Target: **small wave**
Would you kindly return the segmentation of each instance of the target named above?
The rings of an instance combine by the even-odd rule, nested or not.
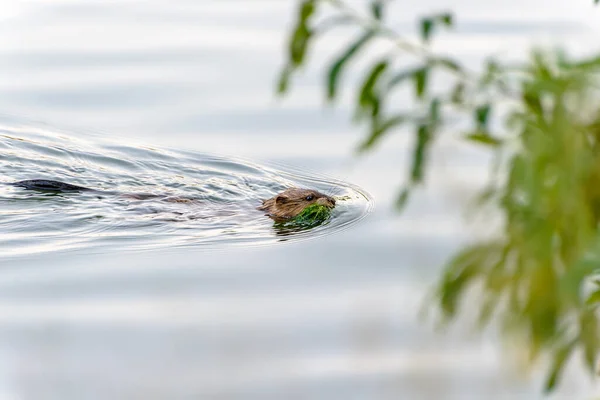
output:
[[[123,193],[144,193],[195,199],[186,203],[169,202],[160,199],[134,200],[103,193],[42,193],[0,184],[0,254],[6,257],[59,250],[84,249],[138,250],[166,246],[195,246],[256,245],[318,237],[338,231],[360,220],[372,209],[372,199],[363,190],[347,183],[279,167],[271,168],[240,160],[175,149],[162,149],[116,144],[104,139],[81,139],[75,135],[31,124],[0,121],[0,181],[5,183],[29,179],[53,179],[101,190]],[[307,231],[278,230],[271,220],[255,209],[264,200],[289,187],[307,187],[326,193],[334,193],[339,200],[328,222]]]

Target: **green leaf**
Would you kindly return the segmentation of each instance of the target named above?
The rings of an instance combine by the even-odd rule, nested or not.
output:
[[[434,30],[436,24],[441,24],[447,27],[451,27],[453,24],[453,18],[452,14],[448,13],[441,14],[423,18],[420,21],[420,32],[421,38],[426,44],[430,40]]]
[[[453,257],[447,265],[443,276],[437,290],[441,309],[446,317],[452,317],[456,315],[458,311],[460,297],[468,287],[468,284],[472,282],[478,275],[478,270],[483,259],[487,253],[485,245],[467,247]]]
[[[302,24],[306,24],[309,18],[314,14],[315,10],[315,8],[316,0],[304,0],[300,5],[300,20]]]
[[[491,108],[490,104],[484,104],[484,105],[477,107],[475,111],[475,118],[478,128],[483,130],[487,128],[488,119],[490,112]]]
[[[434,23],[432,19],[430,18],[422,18],[420,22],[420,30],[421,38],[424,42],[428,42],[431,36],[433,27],[434,27]]]
[[[462,68],[458,63],[457,61],[452,60],[448,58],[437,58],[432,60],[432,64],[440,65],[448,69],[449,70],[456,72],[462,72]]]
[[[573,64],[572,66],[576,68],[587,69],[595,69],[599,67],[600,67],[600,56],[596,56],[591,58],[585,59],[583,60]]]
[[[544,386],[546,387],[544,389],[546,393],[551,392],[555,387],[561,374],[565,364],[570,355],[574,349],[577,342],[576,340],[573,340],[563,346],[555,352],[548,378]]]
[[[598,320],[593,310],[585,310],[580,317],[580,340],[583,348],[585,364],[589,370],[593,372],[597,366],[597,357],[599,349],[598,326]]]
[[[375,0],[370,3],[371,12],[373,16],[376,20],[381,21],[383,17],[383,12],[384,2],[381,0]]]
[[[423,68],[416,70],[413,76],[415,87],[415,93],[417,98],[420,99],[424,98],[427,82],[429,69],[427,67],[423,67]]]
[[[600,303],[600,290],[596,290],[590,294],[586,300],[586,305],[595,305],[599,303]]]
[[[306,26],[301,25],[297,27],[290,43],[289,54],[290,52],[290,58],[294,66],[299,66],[303,63],[307,47],[311,34]]]
[[[386,59],[375,64],[364,80],[359,93],[357,116],[360,117],[366,112],[374,116],[379,109],[379,101],[374,89],[378,81],[389,65],[389,61]]]
[[[308,43],[312,35],[312,32],[308,25],[310,18],[314,15],[316,8],[316,0],[305,0],[300,5],[300,9],[298,15],[298,20],[293,32],[289,45],[289,57],[293,66],[297,67],[303,63]]]
[[[405,187],[401,192],[398,197],[396,201],[396,207],[398,210],[402,210],[406,205],[409,199],[410,195],[410,189],[409,187]]]
[[[561,276],[560,283],[561,296],[578,306],[586,301],[590,301],[588,297],[584,302],[582,290],[587,281],[588,277],[593,276],[600,271],[600,235],[596,235],[595,239],[590,245],[587,252],[581,255],[579,259],[575,261],[573,265]]]
[[[539,116],[543,116],[543,107],[539,95],[534,88],[527,88],[523,93],[522,97],[523,101],[529,109],[530,111]]]
[[[365,151],[373,147],[376,143],[379,140],[389,131],[393,128],[401,125],[409,121],[410,117],[405,114],[398,114],[386,120],[385,122],[374,125],[374,128],[369,136],[359,147],[359,152]]]
[[[348,61],[371,39],[375,36],[375,31],[368,31],[359,37],[332,65],[329,70],[328,76],[327,93],[327,98],[330,100],[336,99],[339,77]]]
[[[372,124],[374,125],[377,123],[379,114],[380,113],[382,100],[383,100],[377,93],[373,92],[371,99],[370,106],[370,113]],[[366,107],[365,110],[366,112]]]
[[[431,102],[429,108],[429,119],[431,124],[435,126],[439,124],[440,118],[440,113],[441,103],[439,99],[438,98],[434,98]]]
[[[373,67],[371,71],[367,76],[361,89],[361,93],[360,98],[361,102],[366,101],[369,93],[371,93],[380,76],[381,76],[388,66],[390,61],[384,60],[379,62]]]
[[[496,138],[485,131],[476,131],[478,132],[471,133],[465,136],[466,139],[470,141],[489,146],[496,147],[502,144],[502,142],[500,139]]]
[[[449,13],[446,13],[439,15],[438,18],[445,26],[450,27],[453,25],[453,15]]]
[[[413,78],[416,73],[424,67],[416,68],[405,70],[395,75],[387,82],[386,87],[386,91],[389,92],[396,86],[404,81],[408,80],[409,78]]]
[[[289,87],[289,82],[291,75],[293,71],[293,67],[291,65],[287,64],[282,70],[279,77],[277,87],[277,92],[280,96],[286,93]]]
[[[430,126],[426,124],[418,125],[416,136],[417,134],[417,140],[413,154],[413,161],[411,171],[411,181],[414,183],[418,183],[422,182],[424,173],[424,167],[427,156],[427,152],[432,134]]]

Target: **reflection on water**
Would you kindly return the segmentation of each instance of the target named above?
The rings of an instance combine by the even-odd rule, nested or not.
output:
[[[529,377],[512,367],[495,336],[473,337],[468,323],[441,335],[417,318],[423,299],[446,257],[473,234],[461,221],[459,205],[486,174],[485,156],[447,141],[434,148],[430,188],[417,194],[402,217],[391,209],[405,172],[412,135],[403,131],[386,139],[375,154],[357,160],[352,156],[360,131],[348,123],[351,111],[341,102],[341,112],[322,109],[321,74],[311,67],[294,84],[294,94],[284,102],[274,101],[273,88],[294,0],[119,0],[4,0],[0,12],[0,111],[71,128],[67,136],[35,123],[0,140],[1,182],[32,177],[33,172],[107,190],[114,188],[198,193],[223,200],[219,187],[226,186],[249,224],[251,240],[278,240],[268,220],[248,212],[251,203],[306,174],[233,162],[236,157],[277,162],[353,182],[373,195],[379,207],[359,225],[311,240],[264,246],[199,246],[183,243],[196,231],[215,238],[191,221],[163,222],[150,217],[156,207],[178,220],[179,205],[146,205],[68,196],[44,197],[2,187],[0,234],[0,400],[155,399],[357,399],[511,399],[541,399],[539,373]],[[473,64],[489,53],[516,59],[532,42],[553,33],[555,38],[584,51],[597,45],[597,12],[588,1],[544,0],[459,0],[449,6],[457,12],[458,30],[437,37],[432,45]],[[449,8],[448,2],[396,2],[389,16],[401,32],[414,33],[415,17]],[[592,398],[595,387],[574,368],[556,397],[567,400]],[[310,54],[314,66],[329,63],[323,52],[338,52],[349,32],[337,31]],[[91,145],[78,134],[89,127],[107,133]],[[363,67],[358,64],[344,74],[348,84],[354,84]],[[219,217],[219,235],[236,222]],[[259,183],[251,188],[234,176],[247,176]],[[205,153],[231,155],[233,159],[206,158]],[[315,187],[328,189],[329,181],[318,178]],[[216,185],[207,186],[203,172],[208,171]],[[130,140],[146,146],[122,145]],[[88,220],[93,211],[103,218]],[[37,239],[36,251],[26,250]]]
[[[5,256],[70,249],[79,250],[109,248],[113,250],[165,247],[243,244],[247,245],[274,242],[279,235],[285,235],[287,240],[314,237],[333,232],[359,220],[370,210],[371,200],[363,191],[347,184],[263,167],[245,162],[179,150],[162,150],[110,144],[94,145],[48,130],[0,123],[0,165],[5,183],[29,179],[54,179],[94,189],[88,192],[64,193],[32,191],[6,184],[0,186],[0,255]],[[289,187],[304,187],[336,195],[340,200],[327,220],[313,226],[295,227],[288,225],[282,228],[256,209],[262,199],[269,198]],[[137,194],[134,199],[119,194]]]

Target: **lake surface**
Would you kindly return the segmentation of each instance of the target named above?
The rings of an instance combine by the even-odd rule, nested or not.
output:
[[[24,122],[0,121],[0,168],[9,180],[0,183],[0,253],[4,258],[70,249],[90,254],[107,252],[173,247],[219,248],[234,245],[255,245],[319,237],[347,227],[365,217],[372,207],[372,200],[365,192],[346,183],[263,167],[249,162],[187,151],[136,147],[74,139],[74,135]],[[310,188],[336,198],[336,206],[322,218],[309,218],[302,221],[273,221],[257,209],[264,199],[271,198],[289,188]],[[51,190],[56,179],[73,187],[74,191]],[[40,190],[31,190],[33,182],[39,182]]]
[[[203,181],[199,174],[209,158],[252,161],[229,164],[227,170],[254,177],[258,172],[245,170],[248,165],[269,166],[268,182],[291,183],[298,177],[331,177],[361,187],[374,198],[376,209],[358,224],[308,240],[279,242],[264,219],[253,220],[254,233],[266,241],[265,246],[206,246],[203,240],[178,242],[164,221],[152,228],[127,230],[132,235],[144,233],[135,247],[119,239],[102,243],[95,231],[59,229],[54,225],[37,225],[12,202],[12,218],[2,214],[0,244],[0,399],[541,399],[540,372],[528,377],[514,366],[494,334],[474,335],[467,326],[456,326],[448,332],[436,333],[432,321],[419,319],[424,300],[449,254],[479,233],[481,228],[463,223],[461,205],[486,177],[486,155],[445,138],[436,147],[429,185],[416,195],[405,213],[397,214],[391,206],[405,175],[411,133],[399,131],[373,153],[356,159],[353,152],[364,132],[349,123],[351,92],[335,109],[323,107],[320,70],[328,51],[337,49],[347,37],[343,31],[320,44],[307,71],[295,80],[292,95],[283,101],[274,96],[273,87],[294,2],[237,0],[201,1],[3,1],[0,13],[0,110],[4,123],[22,123],[50,134],[43,140],[79,156],[80,164],[53,154],[47,172],[80,176],[80,184],[114,185],[157,185],[178,188],[168,169],[185,170],[184,180]],[[599,11],[585,1],[480,2],[461,0],[455,4],[459,30],[441,37],[436,45],[474,65],[488,53],[519,59],[532,43],[560,41],[579,53],[596,47]],[[0,182],[29,178],[27,166],[37,173],[45,165],[36,154],[52,151],[50,146],[17,161],[2,158]],[[401,32],[412,33],[416,14],[447,8],[448,4],[433,0],[413,4],[398,3],[395,24]],[[571,368],[555,398],[591,398],[599,389],[576,368]],[[163,171],[156,162],[137,170],[126,163],[145,159],[166,163]],[[126,164],[103,173],[108,154]],[[362,72],[358,64],[345,78],[351,83]],[[59,210],[77,224],[73,208]],[[274,193],[277,184],[249,195]],[[110,203],[100,203],[102,215],[110,215]],[[13,198],[18,193],[1,190],[0,196]],[[56,237],[74,240],[61,247]],[[43,215],[37,203],[34,216]]]

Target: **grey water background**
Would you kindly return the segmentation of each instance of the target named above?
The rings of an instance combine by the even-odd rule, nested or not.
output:
[[[39,120],[85,138],[90,129],[123,146],[160,146],[250,159],[259,163],[278,163],[348,181],[365,189],[375,198],[376,210],[357,226],[311,240],[259,247],[163,249],[136,251],[71,249],[0,258],[0,399],[520,399],[541,398],[539,371],[529,376],[517,368],[492,331],[482,337],[472,333],[467,323],[437,334],[432,324],[417,317],[444,260],[461,244],[483,233],[484,227],[464,223],[462,206],[486,176],[487,158],[476,150],[444,138],[436,149],[430,182],[401,216],[390,207],[404,175],[411,140],[408,132],[396,134],[374,153],[356,160],[352,153],[362,133],[348,122],[350,93],[339,109],[323,108],[319,69],[324,54],[339,47],[348,37],[342,32],[319,45],[311,66],[295,84],[294,95],[282,102],[273,97],[274,81],[294,3],[286,0],[152,1],[15,1],[0,1],[0,112]],[[532,43],[565,43],[579,53],[596,47],[598,11],[585,1],[461,1],[451,4],[430,0],[416,3],[398,2],[396,27],[411,35],[416,14],[451,7],[458,15],[459,30],[442,38],[435,46],[476,64],[482,56],[494,52],[505,58],[521,58]],[[573,365],[555,398],[591,398],[599,389]],[[361,71],[358,67],[347,77],[351,81]]]

